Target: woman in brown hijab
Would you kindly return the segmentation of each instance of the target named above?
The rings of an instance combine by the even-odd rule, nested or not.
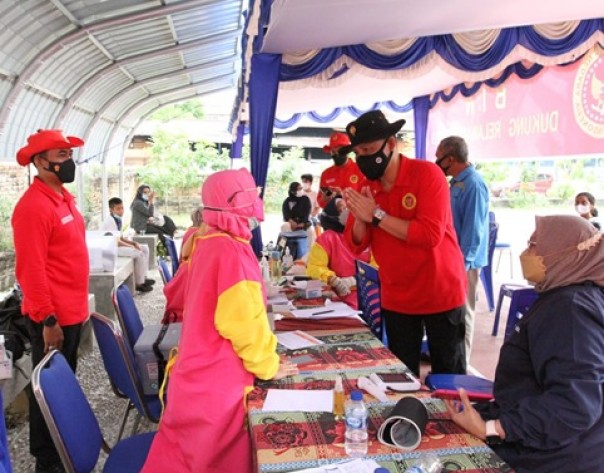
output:
[[[460,392],[462,402],[445,401],[452,420],[474,435],[484,440],[519,473],[530,472],[584,473],[602,471],[604,460],[602,449],[604,442],[604,239],[588,220],[574,216],[536,217],[536,229],[530,239],[528,247],[520,256],[524,276],[541,295],[502,347],[494,384],[494,402],[472,406],[465,392]]]

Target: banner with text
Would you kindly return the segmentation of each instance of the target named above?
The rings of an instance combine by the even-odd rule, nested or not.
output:
[[[483,86],[479,92],[468,98],[460,95],[448,103],[441,101],[430,112],[428,127],[427,158],[432,161],[438,144],[443,137],[457,134],[467,140],[471,158],[478,160],[508,158],[549,158],[557,156],[573,156],[600,153],[604,156],[604,51],[597,47],[572,65],[548,67],[532,78],[523,80],[514,75],[496,89]]]

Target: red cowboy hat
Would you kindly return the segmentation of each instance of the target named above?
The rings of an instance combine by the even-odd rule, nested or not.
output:
[[[344,146],[350,145],[350,141],[348,135],[342,132],[333,132],[330,137],[329,144],[324,146],[323,149],[324,152],[330,154],[340,148]]]
[[[17,153],[17,162],[22,166],[26,166],[30,164],[35,155],[48,150],[55,149],[61,149],[79,147],[84,146],[84,141],[77,137],[64,135],[62,130],[55,129],[53,130],[40,130],[28,137],[26,146],[20,149]]]

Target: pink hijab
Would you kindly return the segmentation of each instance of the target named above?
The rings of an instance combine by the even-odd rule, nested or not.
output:
[[[217,172],[209,176],[203,185],[201,193],[203,208],[203,221],[211,227],[228,233],[234,236],[250,240],[251,236],[249,225],[249,218],[256,218],[259,222],[264,220],[263,202],[259,197],[256,184],[251,174],[245,168],[236,170],[226,170]]]
[[[604,240],[601,233],[587,220],[578,216],[564,215],[554,215],[550,216],[536,217],[536,228],[531,238],[535,243],[535,253],[543,258],[543,263],[546,269],[545,278],[534,287],[537,292],[543,292],[553,288],[561,287],[590,281],[604,287]]]

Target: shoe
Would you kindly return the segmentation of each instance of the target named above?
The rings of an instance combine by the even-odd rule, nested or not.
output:
[[[153,287],[149,285],[143,284],[136,286],[136,290],[140,292],[149,292],[153,290]]]
[[[143,285],[152,286],[157,282],[153,279],[146,278]]]
[[[36,461],[35,473],[67,473],[63,466],[61,462],[56,463],[48,463]]]

